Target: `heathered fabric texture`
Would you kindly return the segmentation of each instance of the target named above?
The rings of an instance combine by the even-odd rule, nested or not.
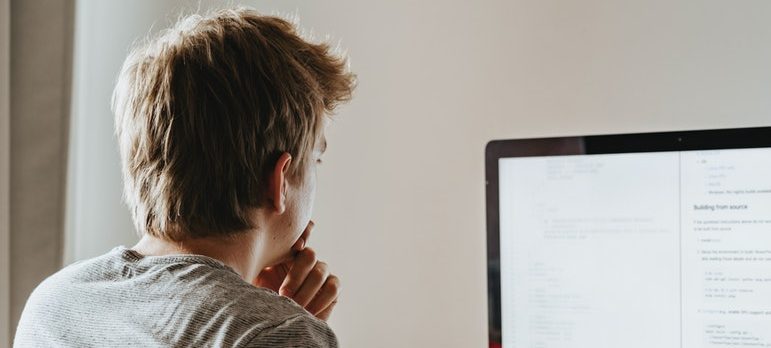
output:
[[[121,246],[102,256],[72,264],[48,278],[37,287],[28,300],[16,333],[14,347],[312,347],[337,347],[336,337],[326,323],[314,317],[290,299],[281,296],[270,290],[255,287],[243,281],[235,271],[213,258],[197,255],[144,256]]]

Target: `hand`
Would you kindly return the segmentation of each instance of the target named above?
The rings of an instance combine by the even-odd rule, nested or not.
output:
[[[327,264],[318,260],[313,249],[304,247],[315,224],[311,221],[304,232],[292,248],[296,252],[292,259],[275,266],[265,268],[253,281],[254,286],[268,288],[276,291],[281,295],[291,298],[310,313],[323,320],[327,320],[337,302],[340,286],[340,281],[336,276],[329,273]]]

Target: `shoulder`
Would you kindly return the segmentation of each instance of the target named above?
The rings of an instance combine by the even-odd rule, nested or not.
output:
[[[306,313],[297,315],[289,318],[271,327],[265,328],[259,331],[255,331],[245,346],[251,348],[286,347],[319,348],[337,348],[338,344],[336,336],[326,323]]]
[[[328,325],[308,312],[294,301],[271,290],[257,287],[245,282],[234,274],[224,273],[215,281],[210,281],[194,290],[195,295],[192,307],[190,301],[186,306],[201,319],[216,323],[214,326],[224,325],[218,330],[233,340],[235,347],[269,347],[276,348],[285,347],[334,348],[338,347],[336,336]]]
[[[194,291],[198,293],[207,292],[206,302],[201,304],[206,307],[213,307],[217,310],[227,309],[231,315],[249,319],[250,322],[264,322],[266,327],[274,326],[291,318],[302,315],[311,315],[306,310],[289,298],[282,296],[271,290],[253,286],[234,275],[224,275],[223,279],[209,283]]]
[[[208,345],[240,347],[337,347],[336,337],[326,323],[314,317],[291,299],[279,295],[272,290],[256,287],[244,281],[234,272],[216,263],[188,257],[175,259],[165,258],[164,262],[134,261],[112,255],[87,260],[73,264],[51,276],[39,285],[27,303],[20,326],[28,326],[32,335],[36,328],[67,326],[64,315],[75,310],[89,312],[92,317],[102,320],[107,316],[120,323],[120,317],[109,317],[113,313],[148,313],[135,324],[143,330],[164,336],[182,335],[198,346]]]

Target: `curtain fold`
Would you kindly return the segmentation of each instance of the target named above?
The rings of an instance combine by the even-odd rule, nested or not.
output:
[[[61,268],[67,152],[70,101],[74,7],[74,0],[10,0],[10,29],[10,101],[10,269],[10,328],[13,333],[25,303],[32,290],[46,277]]]
[[[9,55],[10,45],[10,0],[0,0],[0,346],[10,347],[10,340],[11,332],[9,323],[10,315],[10,269],[9,224],[10,204],[9,200],[10,180],[10,108],[9,104],[10,78],[10,59]]]

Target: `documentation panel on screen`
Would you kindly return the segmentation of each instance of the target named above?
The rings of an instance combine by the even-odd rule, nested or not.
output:
[[[771,148],[502,158],[498,159],[500,242],[501,331],[504,348],[529,347],[771,347]]]

